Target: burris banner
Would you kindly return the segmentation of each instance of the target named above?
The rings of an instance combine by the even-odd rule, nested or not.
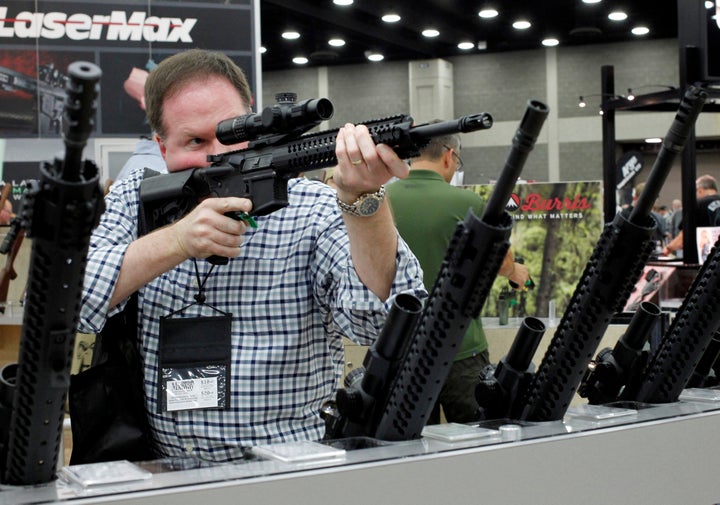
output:
[[[554,304],[559,321],[572,295],[603,228],[602,195],[602,185],[600,181],[569,182],[518,184],[506,208],[515,220],[511,238],[513,252],[527,265],[533,279],[534,287],[523,291],[507,290],[507,282],[503,277],[497,280],[487,301],[483,315],[489,317],[498,317],[498,302],[508,303],[510,317],[523,317],[529,315],[548,318],[548,308]],[[487,199],[493,189],[492,185],[465,186]]]
[[[234,59],[246,73],[250,82],[254,84],[252,0],[220,1],[188,1],[116,2],[0,1],[0,137],[53,137],[59,135],[59,121],[64,95],[65,72],[71,62],[81,60],[96,63],[103,71],[95,135],[133,135],[147,133],[148,127],[136,97],[130,95],[123,85],[134,69],[150,70],[165,57],[181,50],[196,47],[223,51]]]

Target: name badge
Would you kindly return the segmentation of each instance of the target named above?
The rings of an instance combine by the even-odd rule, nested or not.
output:
[[[160,320],[159,368],[158,373],[158,413],[200,409],[226,409],[230,407],[231,329],[231,315],[205,317],[165,317]]]

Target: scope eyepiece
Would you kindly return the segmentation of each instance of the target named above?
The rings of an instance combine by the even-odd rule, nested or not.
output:
[[[261,135],[291,133],[297,130],[301,133],[332,117],[334,110],[332,102],[328,98],[310,99],[295,104],[295,95],[290,92],[276,96],[278,103],[272,106],[264,108],[261,113],[253,113],[224,120],[217,125],[216,132],[217,139],[224,145],[230,145],[254,139]]]

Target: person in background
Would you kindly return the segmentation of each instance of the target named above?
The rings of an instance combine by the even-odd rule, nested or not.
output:
[[[111,183],[127,178],[132,171],[148,168],[160,173],[167,173],[167,168],[159,148],[159,144],[152,134],[151,136],[142,136],[137,142],[133,152]],[[145,83],[149,74],[146,70],[134,67],[123,85],[126,92],[135,99],[142,110],[146,110],[144,94],[144,89]]]
[[[377,339],[395,295],[405,292],[426,297],[420,266],[405,243],[399,239],[382,185],[392,177],[406,177],[409,168],[388,145],[376,145],[365,126],[348,124],[338,130],[335,153],[338,160],[334,173],[336,191],[319,181],[296,178],[288,182],[289,205],[268,215],[255,217],[257,228],[226,214],[252,211],[252,201],[243,197],[207,197],[181,219],[143,235],[138,228],[139,189],[144,173],[138,170],[111,187],[101,221],[91,237],[82,298],[79,331],[98,333],[109,317],[121,311],[135,291],[139,305],[137,347],[144,365],[146,407],[158,456],[191,456],[218,462],[242,459],[248,447],[264,444],[321,439],[325,431],[319,408],[333,396],[344,366],[342,335],[367,346]],[[238,150],[242,145],[224,146],[214,136],[219,121],[250,113],[251,92],[242,70],[222,53],[193,49],[165,58],[150,74],[145,86],[145,101],[149,120],[170,173],[208,165],[207,155]],[[203,396],[175,396],[172,391],[185,391],[183,383],[202,379]],[[180,337],[197,344],[177,362],[167,357],[180,351],[173,343]],[[195,375],[211,366],[212,353],[222,358],[210,375]],[[217,265],[204,260],[212,255],[229,259],[226,265]]]
[[[671,217],[671,223],[670,227],[671,239],[676,237],[679,232],[680,232],[681,228],[683,208],[682,207],[682,201],[679,199],[674,199],[671,203],[672,212]]]
[[[7,198],[3,203],[3,207],[0,211],[0,225],[8,225],[14,216],[12,202]]]
[[[720,225],[720,197],[716,180],[713,176],[705,174],[696,179],[696,204],[694,212],[696,227],[703,227],[716,226]],[[669,255],[677,252],[683,248],[683,232],[681,226],[678,235],[666,245],[663,251],[663,255]]]
[[[485,201],[474,192],[450,185],[453,176],[462,166],[460,155],[460,136],[456,134],[433,138],[417,157],[411,160],[411,170],[408,178],[388,184],[387,191],[398,231],[418,258],[423,269],[426,289],[430,290],[439,272],[450,240],[459,221],[464,220],[470,208],[480,217],[484,208]],[[439,405],[443,410],[447,421],[465,423],[477,420],[479,407],[475,399],[474,390],[481,372],[490,362],[487,342],[480,317],[471,321],[428,424],[440,423]],[[530,278],[526,265],[513,262],[513,254],[509,251],[498,274],[514,282],[515,286],[523,287]]]

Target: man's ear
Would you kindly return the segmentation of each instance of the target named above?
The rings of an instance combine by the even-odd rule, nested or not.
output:
[[[160,151],[163,158],[164,159],[166,159],[166,151],[167,149],[162,139],[156,134],[154,134],[153,137],[155,141],[159,144]]]

